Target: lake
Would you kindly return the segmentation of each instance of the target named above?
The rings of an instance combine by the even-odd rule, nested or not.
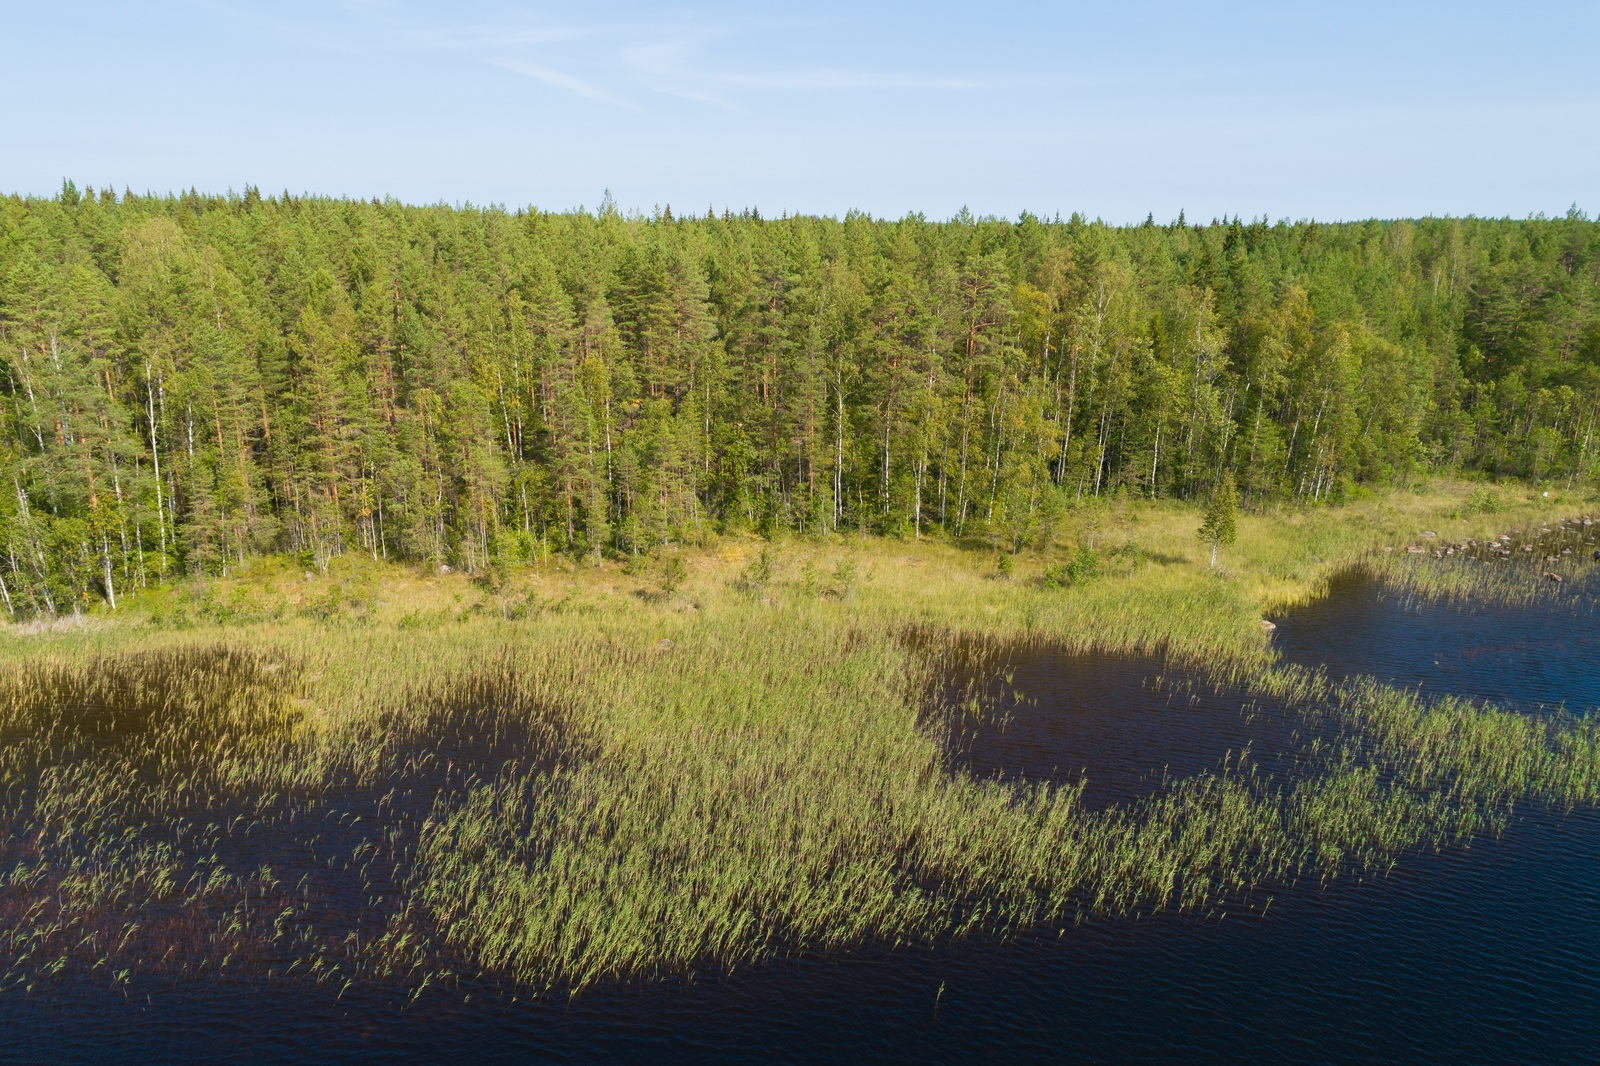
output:
[[[1093,920],[1051,936],[793,958],[722,974],[589,990],[576,999],[514,1000],[498,990],[429,993],[408,1008],[379,988],[345,995],[288,983],[191,981],[129,997],[74,983],[41,997],[0,996],[4,1060],[105,1062],[224,1058],[361,1062],[785,1059],[984,1061],[1285,1061],[1398,1060],[1449,1063],[1592,1060],[1600,1041],[1600,813],[1522,811],[1503,835],[1436,854],[1408,854],[1384,880],[1298,886],[1236,913]],[[1064,655],[1033,649],[1007,655],[1010,684],[997,694],[994,720],[966,728],[951,755],[952,766],[999,778],[1083,784],[1090,807],[1129,802],[1160,787],[1162,780],[1212,770],[1247,748],[1258,765],[1282,772],[1305,727],[1293,710],[1147,659]],[[1370,580],[1336,580],[1328,597],[1277,620],[1276,647],[1284,659],[1344,677],[1364,674],[1428,692],[1504,702],[1530,713],[1600,707],[1600,624],[1581,593],[1534,607],[1425,607]]]

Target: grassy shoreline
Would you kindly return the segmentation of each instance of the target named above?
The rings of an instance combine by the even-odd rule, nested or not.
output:
[[[1378,874],[1405,851],[1499,830],[1514,804],[1591,805],[1600,797],[1600,735],[1588,720],[1543,721],[1275,667],[1261,618],[1316,597],[1340,570],[1426,542],[1466,542],[1584,512],[1587,497],[1503,490],[1490,511],[1475,486],[1447,483],[1331,509],[1242,517],[1239,542],[1209,571],[1189,507],[1114,500],[1075,512],[1065,547],[1020,555],[1004,575],[992,550],[903,541],[725,541],[682,552],[681,575],[661,560],[599,568],[564,563],[513,575],[500,589],[346,556],[321,577],[269,559],[235,579],[162,591],[77,625],[16,627],[0,644],[0,988],[45,988],[62,975],[86,973],[122,989],[153,974],[303,975],[335,987],[376,979],[414,990],[478,973],[535,991],[735,965],[785,952],[1067,926],[1084,916],[1177,907],[1203,910],[1300,880]],[[1074,790],[978,780],[949,770],[926,696],[957,657],[1015,644],[1163,656],[1293,700],[1333,726],[1300,782],[1267,781],[1246,765],[1174,784],[1142,804],[1085,812]],[[1044,579],[1078,545],[1095,552],[1094,575],[1061,589]]]

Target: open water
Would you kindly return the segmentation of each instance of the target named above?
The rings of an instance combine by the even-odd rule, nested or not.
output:
[[[1600,813],[1523,812],[1503,836],[1437,854],[1408,854],[1384,880],[1297,888],[1278,895],[1266,911],[1207,918],[1177,915],[1088,922],[1057,936],[791,959],[729,974],[592,990],[574,1000],[514,1001],[485,989],[469,999],[441,992],[406,1008],[379,991],[333,994],[283,983],[187,983],[131,997],[75,984],[37,997],[0,996],[0,1060],[20,1062],[199,1061],[440,1062],[793,1060],[956,1061],[1593,1062],[1600,1057]],[[1085,784],[1085,802],[1100,806],[1150,792],[1163,778],[1211,770],[1247,747],[1268,765],[1297,739],[1293,714],[1147,660],[1017,654],[999,727],[970,729],[953,758],[979,774]],[[1600,705],[1600,621],[1578,598],[1535,608],[1420,608],[1368,581],[1337,583],[1329,597],[1277,621],[1276,643],[1284,658],[1345,675],[1367,674],[1426,691],[1510,702],[1532,713],[1557,705],[1579,713]]]

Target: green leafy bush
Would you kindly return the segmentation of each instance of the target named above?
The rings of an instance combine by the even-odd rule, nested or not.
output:
[[[663,594],[670,596],[679,589],[687,576],[687,567],[681,556],[674,555],[667,558],[663,566],[659,584]]]
[[[1094,576],[1099,569],[1099,555],[1092,549],[1084,545],[1079,547],[1070,559],[1064,563],[1053,565],[1046,568],[1043,579],[1043,586],[1048,589],[1057,589],[1066,588],[1081,584]]]
[[[775,559],[770,549],[764,547],[756,558],[752,559],[734,580],[733,584],[736,589],[749,595],[758,596],[764,592],[770,584],[774,573]]]

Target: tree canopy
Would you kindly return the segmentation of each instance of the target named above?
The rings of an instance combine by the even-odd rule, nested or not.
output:
[[[296,552],[319,566],[343,551],[478,569],[547,550],[598,558],[733,529],[979,537],[1016,547],[1040,537],[1070,502],[1115,492],[1204,500],[1230,470],[1243,500],[1320,503],[1429,470],[1471,470],[1566,482],[1591,478],[1600,376],[1600,226],[1580,214],[1527,220],[1431,219],[1343,223],[1240,221],[1119,227],[1083,220],[788,217],[521,211],[244,194],[146,197],[65,186],[58,197],[0,199],[1,580],[12,613],[57,612],[176,574],[225,573],[258,552]]]

